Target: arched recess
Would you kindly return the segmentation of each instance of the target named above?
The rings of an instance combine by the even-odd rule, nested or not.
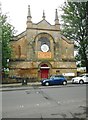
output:
[[[36,42],[40,39],[38,38],[45,37],[50,38],[48,37],[52,38],[49,40],[52,40],[55,44],[54,37],[53,39],[52,35],[49,35],[51,34],[44,32],[40,32],[42,33],[37,34],[34,40],[34,42]]]
[[[21,56],[21,47],[22,46],[18,45],[18,58],[22,57]]]
[[[38,57],[38,52],[43,52],[41,51],[41,47],[43,44],[47,44],[49,48],[49,51],[46,52],[51,52],[51,58],[54,58],[54,43],[55,43],[54,39],[50,34],[43,32],[44,33],[40,33],[35,37],[34,42],[35,40],[35,51],[37,59]]]

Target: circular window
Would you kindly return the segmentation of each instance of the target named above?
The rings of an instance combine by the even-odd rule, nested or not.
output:
[[[41,46],[41,50],[44,52],[48,52],[49,48],[48,45],[44,44]]]

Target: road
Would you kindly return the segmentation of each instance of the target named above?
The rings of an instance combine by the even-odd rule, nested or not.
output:
[[[42,118],[40,119],[47,118],[86,118],[86,85],[80,85],[76,84],[78,85],[70,85],[62,86],[64,85],[54,86],[43,86],[45,87],[39,86],[32,86],[31,88],[23,89],[24,90],[20,89],[16,90],[15,89],[10,91],[11,90],[3,91],[2,94],[2,117],[5,118]]]

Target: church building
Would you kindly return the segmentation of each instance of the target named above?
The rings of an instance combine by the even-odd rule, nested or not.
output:
[[[62,74],[66,76],[75,76],[77,71],[76,69],[77,69],[75,60],[74,55],[74,43],[72,40],[68,40],[66,37],[61,34],[60,30],[60,26],[59,22],[57,9],[56,8],[55,15],[55,23],[56,24],[52,25],[46,20],[46,17],[44,11],[43,12],[42,20],[36,24],[32,22],[32,18],[30,8],[30,6],[28,6],[28,10],[27,23],[26,21],[27,26],[25,31],[20,34],[16,36],[11,40],[12,54],[12,55],[9,66],[10,68],[10,76],[24,77],[33,78],[39,80],[50,77],[51,75]]]

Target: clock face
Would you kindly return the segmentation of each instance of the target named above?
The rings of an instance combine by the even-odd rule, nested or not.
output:
[[[47,52],[49,49],[48,45],[44,44],[41,46],[41,50],[44,52]]]

